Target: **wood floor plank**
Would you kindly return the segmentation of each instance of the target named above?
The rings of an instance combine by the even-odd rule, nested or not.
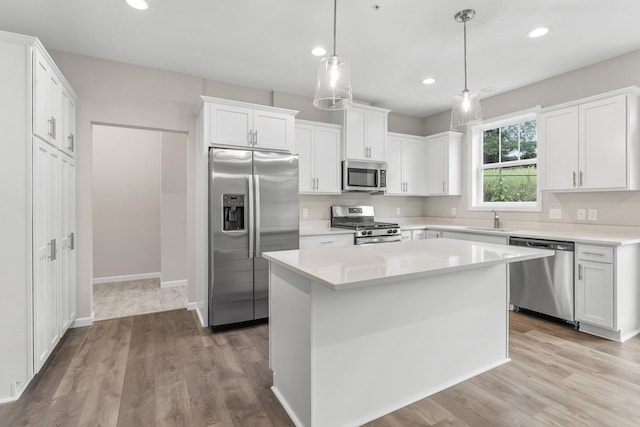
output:
[[[18,401],[0,406],[0,426],[122,426],[285,427],[294,425],[271,391],[272,373],[268,366],[268,324],[217,333],[202,327],[192,311],[174,311],[96,322],[92,326],[69,331],[51,357]],[[548,322],[523,313],[510,313],[510,352],[511,362],[366,424],[370,427],[421,426],[429,427],[504,426],[636,426],[640,417],[640,336],[620,344],[584,334],[563,325]]]

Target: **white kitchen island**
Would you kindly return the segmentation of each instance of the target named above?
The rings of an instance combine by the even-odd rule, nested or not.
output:
[[[549,251],[446,239],[433,239],[351,247],[308,249],[263,253],[270,262],[270,309],[269,338],[270,366],[273,371],[273,391],[297,426],[358,426],[495,367],[508,361],[508,263],[554,255]]]

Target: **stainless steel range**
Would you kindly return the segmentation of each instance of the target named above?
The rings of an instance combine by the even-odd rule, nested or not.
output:
[[[355,230],[355,244],[360,245],[374,243],[382,243],[400,241],[402,240],[400,228],[397,223],[378,222],[374,221],[374,206],[349,206],[335,205],[331,207],[331,223],[332,227],[346,228]]]

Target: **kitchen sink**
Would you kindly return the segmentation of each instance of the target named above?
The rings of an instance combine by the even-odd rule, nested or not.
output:
[[[507,232],[517,231],[515,230],[517,229],[503,228],[483,227],[473,227],[469,226],[464,228],[468,230],[486,231]]]

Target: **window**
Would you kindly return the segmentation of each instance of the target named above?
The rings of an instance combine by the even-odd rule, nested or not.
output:
[[[475,127],[472,132],[471,156],[472,180],[470,188],[472,188],[471,209],[492,209],[526,211],[540,211],[540,195],[537,176],[537,134],[535,113],[528,113],[498,120]]]

